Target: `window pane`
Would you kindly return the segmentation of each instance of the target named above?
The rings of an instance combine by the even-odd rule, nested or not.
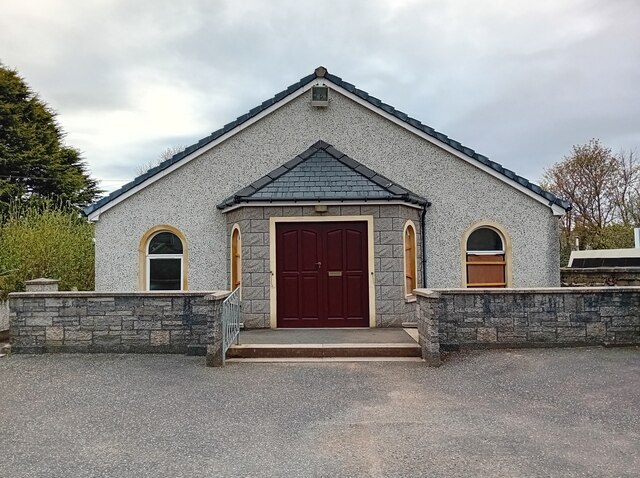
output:
[[[148,253],[151,254],[182,254],[183,250],[183,246],[179,238],[175,235],[169,232],[161,232],[153,237],[151,241],[150,241]]]
[[[150,278],[150,282],[149,286],[150,290],[181,290],[181,259],[150,259],[149,269]]]
[[[491,228],[481,228],[474,231],[469,237],[467,244],[467,251],[502,251],[503,249],[502,240],[499,234]]]

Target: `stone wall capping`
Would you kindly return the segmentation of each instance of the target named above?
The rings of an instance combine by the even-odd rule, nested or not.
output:
[[[111,292],[89,291],[68,291],[46,292],[14,292],[9,294],[9,298],[41,298],[45,297],[52,298],[98,298],[121,297],[182,297],[203,296],[219,294],[227,294],[231,293],[227,291],[148,291],[126,292]]]
[[[211,301],[215,301],[222,300],[229,296],[230,295],[232,291],[216,291],[209,293],[205,296],[205,300]]]
[[[640,292],[640,286],[628,287],[600,286],[598,287],[562,287],[540,288],[458,288],[436,289],[415,289],[415,295],[425,297],[433,297],[434,293],[441,294],[474,295],[480,293],[494,295],[529,294],[533,293],[540,294],[561,294],[584,293],[588,292],[595,293],[611,293],[611,292],[632,294]]]

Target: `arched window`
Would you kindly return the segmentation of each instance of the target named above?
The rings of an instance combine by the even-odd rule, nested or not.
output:
[[[149,237],[146,249],[146,290],[183,290],[184,276],[184,263],[183,244],[180,238],[172,232],[166,231],[159,231]]]
[[[404,264],[405,286],[405,295],[408,296],[413,295],[413,291],[417,288],[417,257],[416,238],[415,227],[411,221],[408,221],[405,226],[404,233]]]
[[[232,228],[231,243],[231,289],[234,290],[241,286],[242,279],[241,260],[241,239],[239,227],[237,225]]]
[[[479,287],[497,288],[506,287],[507,283],[506,270],[506,248],[505,241],[501,233],[492,227],[482,226],[472,231],[468,238],[466,244],[466,283],[468,288]]]

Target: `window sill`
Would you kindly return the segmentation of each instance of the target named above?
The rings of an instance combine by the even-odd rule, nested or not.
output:
[[[411,294],[412,295],[406,295],[405,298],[405,303],[412,303],[417,301],[417,297],[415,295]]]

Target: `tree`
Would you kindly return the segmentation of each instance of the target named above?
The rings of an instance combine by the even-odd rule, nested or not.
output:
[[[563,218],[561,226],[561,245],[563,258],[567,258],[577,238],[582,248],[602,249],[607,248],[628,247],[633,244],[632,228],[640,222],[640,167],[633,151],[614,153],[596,139],[592,139],[587,144],[573,146],[571,153],[546,171],[543,176],[543,187],[572,203],[572,208]]]
[[[185,150],[187,146],[183,145],[177,145],[170,147],[166,148],[158,157],[156,160],[143,164],[137,168],[136,172],[138,176],[142,175],[151,169],[159,165],[165,161],[171,158],[175,155]]]
[[[91,178],[78,150],[64,144],[64,133],[56,119],[56,113],[35,94],[15,70],[6,67],[0,63],[0,208],[5,209],[9,201],[17,199],[24,201],[44,199],[54,199],[63,204],[68,204],[79,207],[90,203],[101,193],[96,181]]]

